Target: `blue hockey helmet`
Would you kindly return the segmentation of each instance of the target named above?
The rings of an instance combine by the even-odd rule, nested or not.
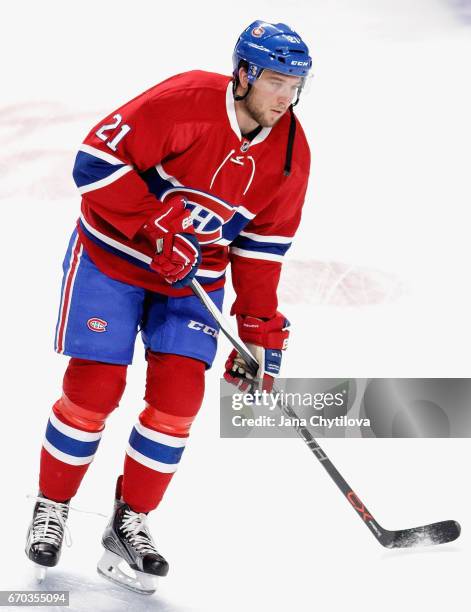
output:
[[[250,85],[260,76],[264,69],[269,69],[286,75],[302,77],[304,82],[312,66],[312,60],[309,54],[309,49],[298,34],[287,25],[282,23],[272,24],[257,20],[248,26],[240,36],[236,44],[233,55],[233,71],[235,79],[237,79],[240,62],[244,61],[248,63],[248,78]]]

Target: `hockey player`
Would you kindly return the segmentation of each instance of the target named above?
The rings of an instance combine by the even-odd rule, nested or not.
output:
[[[269,389],[278,371],[288,335],[286,318],[277,311],[277,288],[282,261],[299,224],[309,174],[310,154],[304,133],[293,111],[312,65],[308,49],[298,34],[286,25],[255,21],[240,35],[234,51],[232,77],[200,71],[182,73],[158,84],[111,113],[91,130],[77,154],[73,175],[82,198],[81,213],[66,253],[55,344],[56,352],[70,356],[63,382],[63,395],[52,408],[41,453],[39,491],[25,549],[30,559],[43,568],[58,564],[70,500],[74,496],[96,452],[109,414],[118,406],[125,387],[127,366],[132,362],[136,334],[141,331],[147,362],[145,405],[131,433],[125,455],[123,475],[118,478],[114,511],[102,539],[105,554],[97,569],[107,577],[139,592],[154,592],[150,577],[167,575],[169,565],[159,553],[146,524],[147,513],[157,507],[179,463],[193,422],[203,400],[205,370],[211,366],[215,355],[218,329],[188,285],[195,275],[221,308],[226,266],[230,263],[236,297],[231,313],[236,315],[241,339],[249,343],[262,368],[262,385]],[[247,381],[246,365],[234,351],[227,360],[225,376],[231,382]],[[131,578],[119,569],[123,561],[135,572]]]

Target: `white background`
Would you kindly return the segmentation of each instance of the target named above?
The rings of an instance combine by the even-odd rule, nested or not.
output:
[[[52,351],[63,254],[80,206],[70,173],[77,148],[91,126],[112,109],[171,74],[195,68],[230,73],[232,48],[240,31],[254,19],[288,22],[308,41],[315,62],[312,89],[297,108],[312,147],[312,175],[301,230],[289,255],[282,283],[280,308],[292,320],[292,340],[283,376],[330,377],[422,376],[465,377],[469,375],[468,207],[470,202],[469,161],[471,90],[469,84],[470,30],[451,8],[460,2],[430,0],[242,1],[235,3],[115,1],[69,3],[45,0],[1,4],[0,192],[2,216],[0,251],[2,266],[3,420],[1,454],[2,589],[34,588],[31,568],[21,548],[33,505],[24,496],[36,493],[39,451],[48,414],[59,394],[66,360]],[[207,376],[207,394],[179,470],[162,505],[150,520],[153,534],[172,567],[158,594],[147,599],[110,586],[94,574],[105,518],[71,512],[72,549],[65,549],[59,567],[50,571],[46,587],[70,589],[72,610],[191,610],[218,611],[380,609],[467,610],[470,549],[469,441],[464,440],[327,440],[327,453],[384,526],[396,529],[454,517],[465,526],[461,539],[449,546],[413,551],[382,551],[300,440],[219,440],[218,382],[229,347],[223,339],[214,367]],[[77,508],[108,514],[128,435],[143,405],[144,364],[140,345],[120,409],[111,416],[97,456],[73,504]]]

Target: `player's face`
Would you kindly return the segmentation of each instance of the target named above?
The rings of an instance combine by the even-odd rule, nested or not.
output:
[[[295,101],[301,84],[301,78],[292,76],[285,75],[269,70],[264,70],[261,76],[255,81],[249,94],[245,100],[247,110],[250,115],[257,123],[263,127],[272,127],[284,114],[288,109],[291,103]]]

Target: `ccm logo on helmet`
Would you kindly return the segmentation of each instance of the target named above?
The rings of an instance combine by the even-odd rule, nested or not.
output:
[[[308,62],[296,60],[292,60],[291,63],[291,65],[300,66],[308,66]]]
[[[107,322],[101,319],[94,317],[95,318],[90,318],[87,322],[87,326],[91,331],[99,333],[105,332],[108,324]]]
[[[207,334],[215,338],[217,338],[218,334],[217,330],[207,325],[197,321],[191,320],[189,324],[188,325],[189,328],[198,331],[203,331],[203,333]]]

